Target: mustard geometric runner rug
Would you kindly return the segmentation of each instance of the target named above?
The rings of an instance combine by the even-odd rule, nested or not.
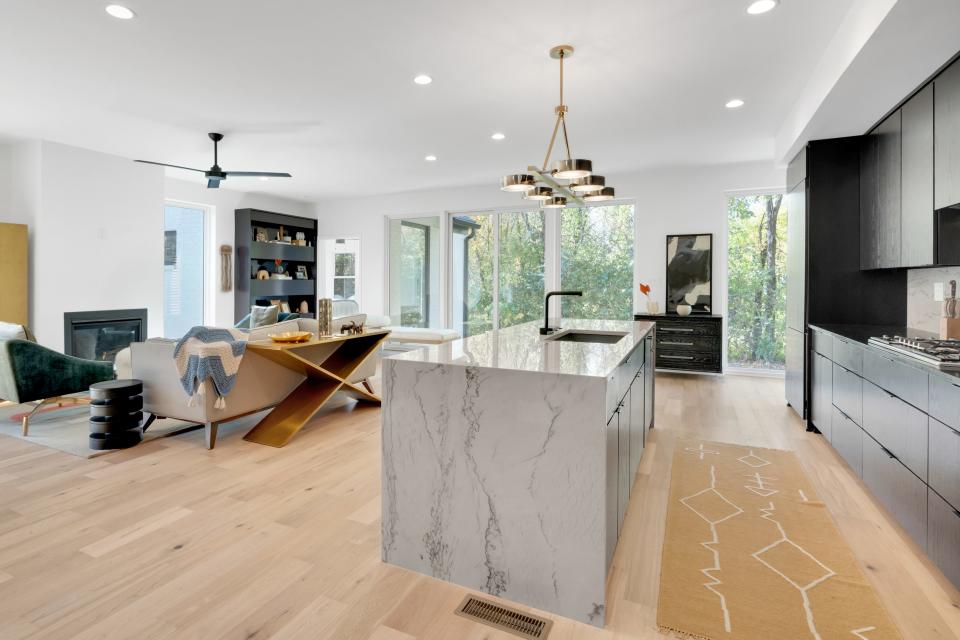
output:
[[[868,640],[897,639],[901,637],[800,466],[798,459],[791,452],[685,439],[678,441],[674,456],[663,551],[657,623],[662,630],[708,640],[733,639],[821,639]]]

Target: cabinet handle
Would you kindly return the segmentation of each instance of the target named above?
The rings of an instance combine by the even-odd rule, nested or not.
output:
[[[665,359],[684,360],[693,360],[693,356],[681,356],[665,355],[661,354],[660,357]]]
[[[882,451],[890,458],[893,459],[898,460],[897,456],[885,447],[881,446]]]
[[[671,328],[665,327],[660,329],[660,331],[665,332],[678,332],[693,333],[695,329],[689,328]]]
[[[684,342],[666,341],[662,341],[661,344],[663,345],[686,346],[694,346],[694,342]]]

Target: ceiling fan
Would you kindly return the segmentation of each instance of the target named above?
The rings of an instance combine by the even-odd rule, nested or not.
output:
[[[290,173],[280,172],[236,171],[224,171],[218,164],[218,142],[222,140],[224,136],[220,133],[208,133],[208,137],[214,142],[214,164],[209,170],[205,170],[157,162],[142,160],[134,160],[136,162],[200,172],[207,176],[207,188],[219,188],[221,182],[229,177],[259,177],[263,178],[278,177],[292,177]]]

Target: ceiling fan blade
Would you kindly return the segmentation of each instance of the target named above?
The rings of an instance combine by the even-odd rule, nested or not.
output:
[[[208,179],[207,187],[210,188],[215,189],[219,188],[221,180],[220,179],[216,179],[210,178],[212,179]]]
[[[281,172],[257,172],[235,171],[228,171],[224,172],[229,176],[236,177],[292,177],[291,173]]]
[[[135,162],[167,167],[180,169],[198,172],[205,173],[205,170],[163,163],[141,160],[134,160]]]

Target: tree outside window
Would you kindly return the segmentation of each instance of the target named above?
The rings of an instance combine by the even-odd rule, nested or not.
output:
[[[728,198],[728,364],[734,368],[772,370],[783,370],[785,361],[786,264],[787,215],[782,194],[763,194]]]

